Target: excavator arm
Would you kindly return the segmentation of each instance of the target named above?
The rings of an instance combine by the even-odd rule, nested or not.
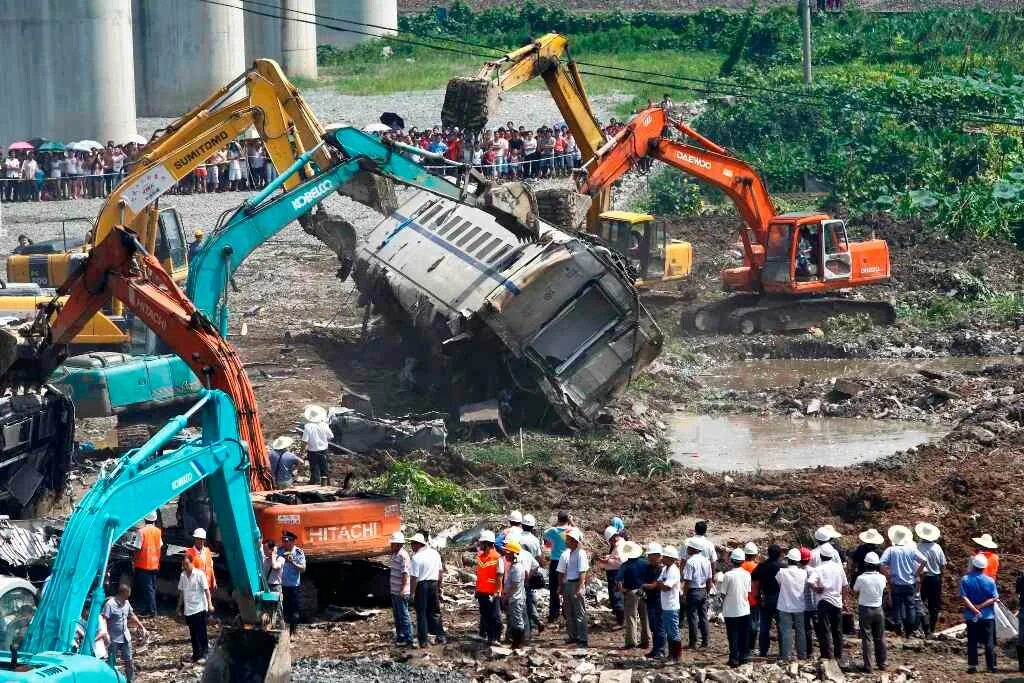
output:
[[[185,413],[172,419],[146,444],[122,457],[110,470],[104,470],[79,503],[62,533],[59,551],[38,608],[19,649],[23,653],[71,653],[79,618],[90,594],[91,606],[80,652],[90,656],[104,597],[104,586],[111,545],[145,515],[205,480],[239,605],[241,620],[247,625],[262,626],[265,613],[277,606],[277,594],[268,591],[262,577],[259,545],[260,533],[251,503],[248,479],[250,460],[231,399],[221,391],[203,389],[198,402]],[[201,419],[202,435],[171,451],[164,451],[195,414]]]
[[[578,190],[589,195],[604,192],[642,159],[649,157],[664,162],[697,179],[721,189],[733,202],[748,228],[741,233],[746,263],[761,263],[769,224],[776,211],[766,187],[757,171],[745,162],[728,154],[724,148],[707,139],[688,125],[669,118],[662,108],[651,108],[637,114],[626,127],[600,148],[592,159],[584,163],[576,177]],[[669,139],[661,135],[668,125],[689,139],[689,143]]]
[[[134,232],[116,225],[103,241],[91,250],[84,264],[70,276],[52,301],[43,307],[28,331],[28,343],[17,345],[18,357],[0,378],[4,386],[39,386],[66,357],[66,345],[111,296],[121,301],[140,318],[179,356],[185,361],[205,386],[222,390],[235,401],[241,438],[247,445],[252,463],[249,480],[254,490],[272,489],[268,457],[253,390],[235,349],[222,338],[208,319],[200,313],[154,257],[143,248]],[[68,298],[62,305],[58,299],[65,294]]]

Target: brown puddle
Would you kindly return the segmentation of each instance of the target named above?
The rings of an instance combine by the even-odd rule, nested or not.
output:
[[[812,382],[843,377],[897,377],[923,369],[938,371],[956,371],[977,370],[992,364],[1024,364],[1024,356],[952,356],[927,359],[773,359],[742,361],[718,366],[697,377],[707,388],[724,390],[728,389],[752,391],[798,385],[802,378]]]
[[[920,422],[847,418],[813,418],[801,419],[739,415],[718,417],[681,414],[667,418],[672,460],[685,466],[710,471],[744,471],[796,469],[821,466],[841,467],[878,459],[940,437],[949,432],[947,428]]]

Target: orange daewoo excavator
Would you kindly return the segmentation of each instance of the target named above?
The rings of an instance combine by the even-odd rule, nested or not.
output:
[[[134,231],[115,224],[89,252],[83,263],[73,270],[50,302],[40,307],[39,315],[27,330],[16,336],[7,327],[0,330],[0,390],[41,387],[67,354],[67,345],[112,296],[141,319],[170,349],[184,360],[207,389],[218,389],[229,396],[237,412],[238,436],[248,456],[248,474],[256,520],[265,538],[278,538],[285,530],[295,533],[308,555],[310,586],[304,589],[304,612],[315,612],[318,579],[336,583],[342,560],[363,559],[382,554],[388,548],[388,536],[400,527],[399,502],[394,498],[350,495],[329,486],[298,486],[275,492],[268,453],[251,384],[236,350],[219,333],[216,326],[195,307],[154,256],[147,252]]]
[[[890,276],[889,248],[885,240],[849,241],[844,221],[822,213],[778,213],[758,172],[684,123],[671,119],[665,110],[655,107],[637,113],[628,125],[598,150],[593,158],[584,163],[575,180],[580,193],[592,195],[602,192],[632,168],[641,158],[655,158],[720,189],[733,201],[744,223],[740,236],[743,259],[742,266],[721,270],[722,288],[732,295],[697,309],[686,323],[703,332],[738,330],[746,335],[762,331],[805,329],[838,314],[866,314],[877,324],[891,324],[896,316],[892,305],[828,294],[838,290],[886,282]],[[682,140],[668,138],[668,131],[675,131],[686,138]]]

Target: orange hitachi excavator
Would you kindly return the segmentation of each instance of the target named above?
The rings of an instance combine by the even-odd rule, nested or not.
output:
[[[734,203],[745,225],[740,233],[743,265],[721,271],[723,289],[733,295],[697,309],[688,322],[699,331],[737,330],[745,334],[774,330],[805,329],[837,314],[867,314],[876,324],[891,324],[896,316],[890,304],[827,294],[839,290],[885,282],[891,277],[888,244],[883,240],[849,241],[844,222],[822,213],[778,213],[764,183],[757,171],[684,123],[671,119],[662,108],[650,108],[635,115],[628,125],[584,163],[576,178],[579,192],[592,195],[606,189],[645,157],[655,158],[722,190]],[[683,135],[685,140],[672,139],[665,134],[671,130]]]
[[[85,262],[71,273],[50,303],[41,306],[38,316],[22,337],[15,339],[6,329],[0,337],[0,389],[40,387],[66,356],[68,343],[112,296],[145,322],[187,364],[206,387],[223,391],[233,400],[238,417],[239,437],[248,451],[250,484],[257,521],[264,537],[277,538],[285,530],[296,533],[316,574],[331,577],[340,570],[329,566],[335,560],[369,558],[386,551],[388,535],[400,528],[399,502],[392,498],[347,496],[326,486],[295,487],[275,494],[268,453],[259,417],[255,395],[242,363],[234,348],[219,334],[215,325],[198,311],[155,256],[147,253],[135,232],[117,224],[89,252]],[[315,592],[305,598],[315,603]]]

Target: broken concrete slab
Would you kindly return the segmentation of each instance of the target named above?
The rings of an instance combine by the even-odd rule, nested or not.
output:
[[[614,670],[605,670],[599,673],[599,683],[630,683],[632,679],[632,669],[618,669]]]

